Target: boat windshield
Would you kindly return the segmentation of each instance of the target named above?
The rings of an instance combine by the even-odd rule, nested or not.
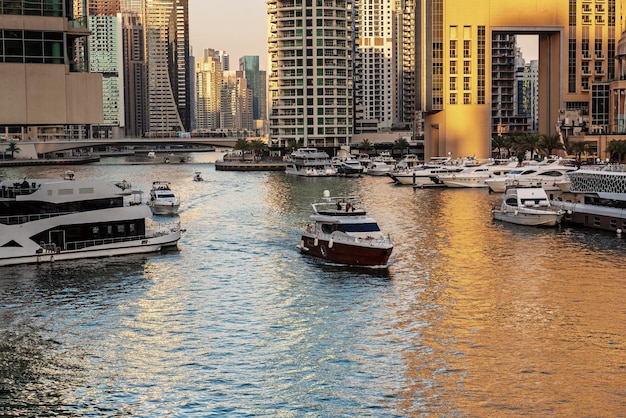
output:
[[[371,223],[347,224],[322,224],[322,231],[327,234],[331,234],[332,232],[337,231],[349,233],[361,233],[380,232],[379,226],[375,222]]]

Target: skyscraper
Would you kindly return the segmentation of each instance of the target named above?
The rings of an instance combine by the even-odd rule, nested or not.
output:
[[[189,78],[188,59],[189,49],[188,16],[187,0],[145,0],[144,23],[146,55],[148,74],[148,124],[147,128],[150,135],[175,135],[176,132],[189,130],[190,124],[190,107],[189,102],[191,98],[188,91]]]
[[[269,146],[273,153],[280,154],[287,146],[300,145],[331,149],[350,144],[353,131],[352,66],[353,37],[352,32],[352,2],[347,0],[267,0],[270,63],[269,76],[269,92],[271,103]]]
[[[221,63],[215,56],[214,50],[210,49],[205,49],[203,57],[196,63],[196,119],[197,129],[201,131],[217,130],[220,126],[221,93],[223,74]]]
[[[396,110],[397,98],[397,52],[395,48],[397,41],[394,24],[395,12],[392,8],[392,0],[356,0],[355,5],[355,24],[356,52],[354,57],[355,65],[354,75],[355,79],[354,89],[355,103],[355,133],[359,133],[366,125],[374,126],[377,130],[389,130],[398,119]]]
[[[259,56],[245,56],[240,58],[239,63],[239,69],[243,72],[247,82],[248,87],[253,91],[253,120],[264,120],[267,118],[266,101],[266,89],[267,85],[266,80],[266,72],[259,69]]]

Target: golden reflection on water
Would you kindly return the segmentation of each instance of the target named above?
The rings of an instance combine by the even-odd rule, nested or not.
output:
[[[427,323],[414,350],[405,354],[408,367],[404,406],[408,416],[415,412],[415,399],[436,400],[434,404],[424,404],[419,412],[452,413],[460,411],[470,416],[527,415],[611,415],[606,408],[617,412],[626,405],[626,320],[623,305],[626,296],[624,272],[616,259],[598,260],[592,252],[580,251],[581,244],[571,240],[563,231],[513,227],[495,223],[490,218],[491,197],[481,190],[418,190],[416,194],[428,194],[429,210],[413,215],[416,230],[427,224],[433,237],[421,240],[419,244],[432,246],[434,262],[427,286],[416,309],[437,305],[434,309],[413,313]],[[413,265],[405,270],[422,269],[422,265]],[[568,258],[568,252],[579,254],[576,259]],[[410,256],[402,255],[402,260],[411,261]],[[598,402],[604,407],[603,412],[597,409]]]

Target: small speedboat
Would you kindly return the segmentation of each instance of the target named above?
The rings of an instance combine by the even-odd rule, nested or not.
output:
[[[559,208],[552,206],[545,190],[541,187],[511,187],[506,190],[502,197],[502,202],[499,208],[493,208],[492,213],[492,219],[520,225],[535,226],[555,226],[561,223],[565,211]]]
[[[201,172],[198,171],[194,173],[193,181],[202,181],[204,180],[202,176],[201,177]]]
[[[75,175],[74,171],[70,170],[66,170],[64,174],[64,180],[71,180],[71,181],[75,180]]]
[[[354,197],[331,197],[327,189],[322,199],[312,204],[313,213],[310,217],[310,222],[303,233],[298,247],[302,253],[336,263],[363,266],[386,266],[393,249],[394,244],[392,238],[382,233],[376,221],[366,215],[366,211],[360,206],[360,201]]]

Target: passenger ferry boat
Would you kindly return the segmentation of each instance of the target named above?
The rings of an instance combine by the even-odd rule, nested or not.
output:
[[[342,264],[362,266],[386,266],[393,249],[394,244],[392,238],[382,233],[376,221],[366,215],[366,211],[361,207],[359,199],[352,197],[331,197],[329,191],[325,190],[323,199],[312,204],[313,213],[310,217],[310,221],[302,235],[298,248],[303,253],[329,261]]]
[[[321,177],[334,176],[337,174],[337,170],[332,166],[330,157],[326,152],[318,150],[317,148],[301,148],[289,154],[291,155],[285,160],[287,161],[285,172],[287,174],[309,177]]]
[[[127,182],[110,182],[91,180],[24,179],[20,182],[0,182],[0,266],[33,263],[42,263],[78,259],[156,252],[169,247],[176,247],[181,235],[180,223],[156,228],[151,227],[150,209],[139,200],[132,199],[141,193],[133,190]]]
[[[597,229],[611,231],[620,233],[626,231],[626,165],[607,165],[585,168],[567,174],[569,184],[566,192],[554,195],[551,203],[565,211],[564,222]]]

